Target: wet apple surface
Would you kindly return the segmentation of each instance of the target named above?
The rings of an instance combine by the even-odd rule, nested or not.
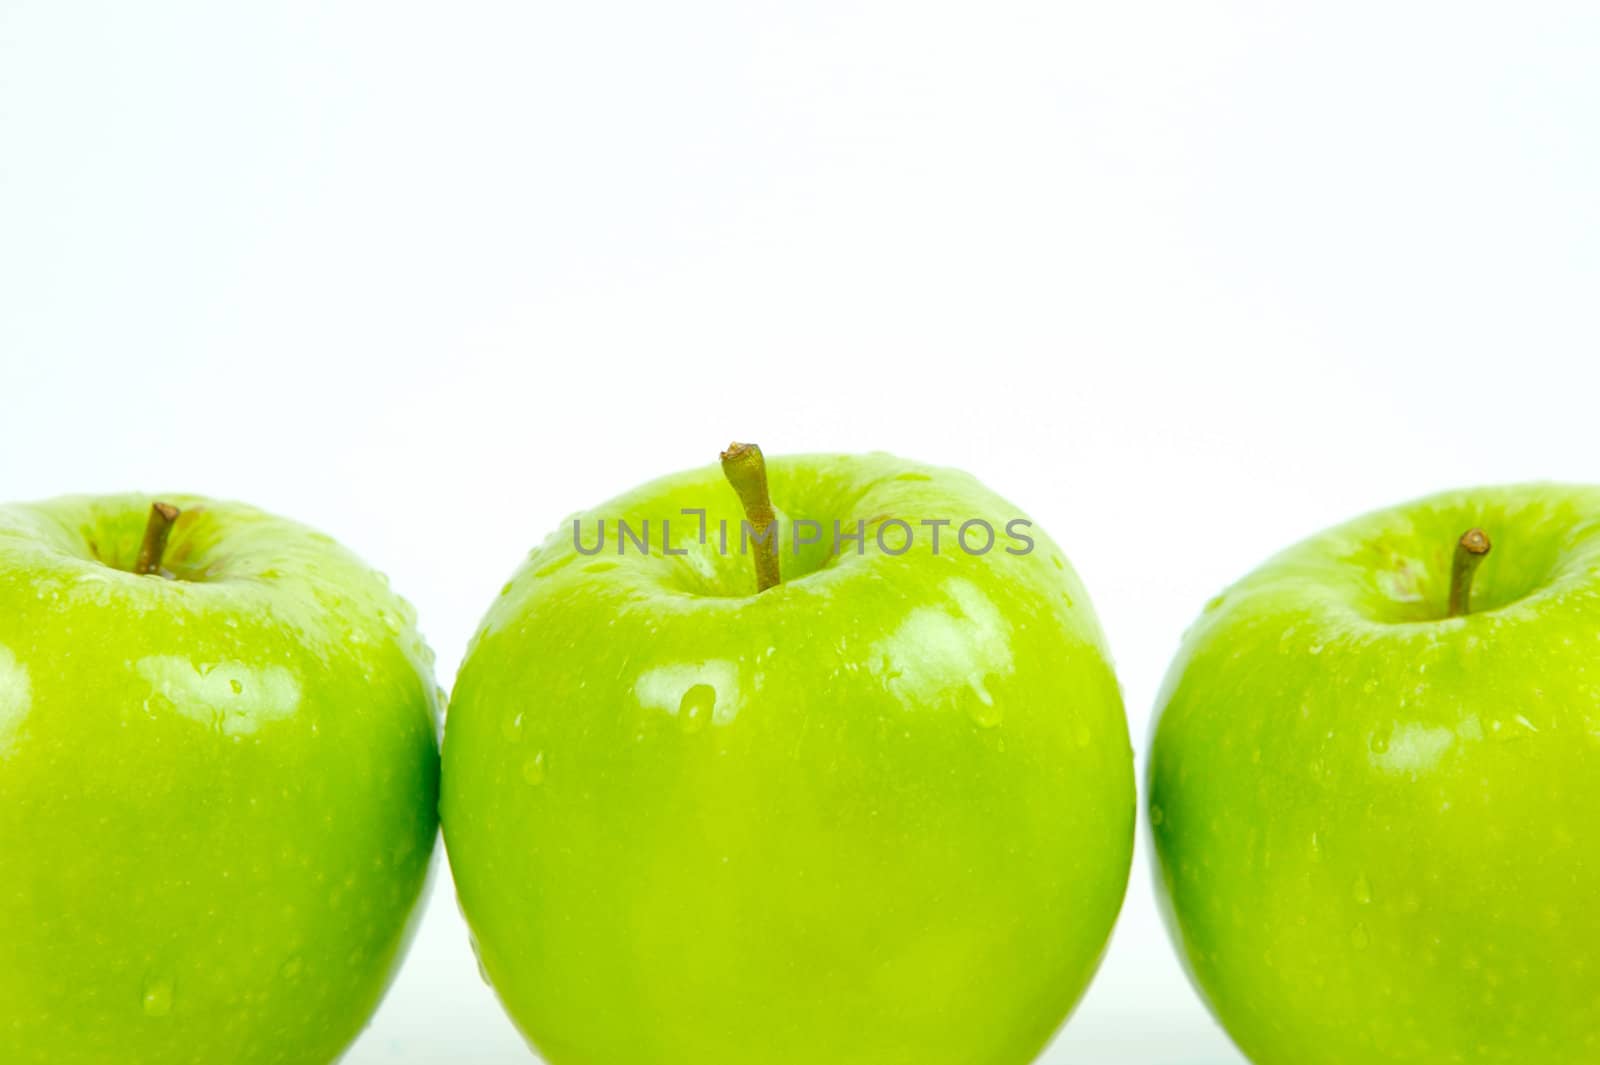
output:
[[[553,1064],[1024,1063],[1034,1058],[1084,992],[1124,897],[1135,806],[1128,732],[1108,652],[1082,587],[1058,548],[1033,527],[1031,551],[1003,531],[1020,513],[966,475],[875,455],[777,458],[769,471],[782,581],[759,592],[756,565],[736,548],[745,511],[715,466],[662,479],[577,517],[533,553],[489,612],[462,669],[447,724],[442,812],[451,864],[486,974],[523,1032]],[[666,519],[678,554],[642,554],[617,531]],[[876,531],[898,521],[915,531],[903,554],[879,550]],[[956,527],[977,518],[998,533],[991,551],[974,525],[962,550]],[[812,521],[825,533],[795,553],[789,534]],[[866,539],[834,552],[834,522]],[[923,520],[953,519],[936,551]],[[892,552],[906,540],[898,524],[885,535]]]
[[[152,506],[149,497],[74,498],[0,508],[0,1059],[20,1065],[324,1064],[335,1059],[364,1026],[398,963],[415,913],[436,833],[438,694],[408,606],[372,571],[325,536],[247,506],[179,496],[152,566],[140,566]]]
[[[1171,923],[1196,983],[1236,1042],[1257,1065],[1327,1065],[1456,1062],[1545,1065],[1600,1059],[1600,911],[1600,643],[1600,488],[1535,485],[1449,493],[1361,518],[1288,549],[1213,601],[1187,636],[1160,698],[1150,769],[1150,814]]]

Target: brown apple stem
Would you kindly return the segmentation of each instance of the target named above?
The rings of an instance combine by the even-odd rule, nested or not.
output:
[[[770,498],[764,457],[758,444],[733,443],[720,455],[723,472],[738,496],[745,512],[748,526],[752,533],[758,592],[764,591],[779,584],[781,580],[775,515]],[[746,543],[742,529],[740,543]]]
[[[1480,528],[1474,527],[1462,535],[1456,546],[1452,565],[1448,612],[1448,617],[1459,617],[1469,613],[1473,577],[1479,565],[1491,550],[1492,544],[1487,534]]]
[[[139,575],[159,574],[171,530],[181,511],[176,506],[162,502],[156,502],[152,505],[143,540],[133,572]]]

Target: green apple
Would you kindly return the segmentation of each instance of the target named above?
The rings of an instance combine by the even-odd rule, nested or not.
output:
[[[1600,488],[1540,485],[1457,491],[1360,518],[1288,549],[1214,600],[1188,634],[1164,685],[1150,763],[1150,815],[1172,927],[1197,985],[1236,1042],[1256,1065],[1556,1065],[1600,1061],[1600,622]]]
[[[715,467],[665,477],[579,516],[534,551],[489,612],[464,661],[446,725],[442,813],[448,854],[484,970],[522,1033],[554,1065],[1020,1065],[1036,1056],[1085,990],[1107,941],[1127,885],[1135,807],[1126,720],[1104,640],[1082,587],[1059,549],[971,476],[881,455],[788,457],[772,462],[770,510],[758,451],[737,445],[724,460],[746,509]],[[776,525],[775,551],[739,548],[746,512],[754,533]],[[649,522],[648,556],[617,529],[620,518],[636,533]],[[999,537],[988,553],[978,524],[958,543],[959,525],[982,520]]]
[[[436,833],[438,692],[409,608],[375,572],[324,536],[240,504],[169,496],[183,513],[151,507],[148,497],[103,497],[0,507],[0,1061],[10,1065],[320,1065],[334,1060],[362,1028],[387,985],[408,937]]]

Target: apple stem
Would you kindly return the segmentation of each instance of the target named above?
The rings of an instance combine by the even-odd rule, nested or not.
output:
[[[1452,565],[1448,612],[1449,617],[1461,617],[1469,612],[1473,577],[1479,565],[1491,550],[1492,545],[1489,536],[1480,528],[1474,527],[1462,535],[1456,546]]]
[[[162,562],[171,530],[180,513],[179,508],[164,502],[154,502],[152,506],[134,571],[138,575],[160,575]]]
[[[770,498],[764,457],[758,445],[734,442],[720,455],[723,472],[739,498],[754,536],[754,555],[758,592],[764,591],[779,584],[781,580],[777,537],[771,527],[776,520]],[[741,530],[740,544],[745,543]]]

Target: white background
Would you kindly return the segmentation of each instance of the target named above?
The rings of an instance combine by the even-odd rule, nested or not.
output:
[[[418,607],[447,685],[476,619],[524,552],[565,515],[658,474],[710,461],[730,438],[758,439],[769,451],[884,449],[971,470],[1032,513],[1068,550],[1093,594],[1117,655],[1141,763],[1152,696],[1185,624],[1207,597],[1279,546],[1359,511],[1451,485],[1533,478],[1600,481],[1600,11],[1592,4],[759,3],[137,3],[0,0],[0,499],[107,490],[190,490],[245,499],[325,528],[385,569]],[[1100,978],[1047,1062],[1219,1065],[1239,1061],[1186,984],[1156,917],[1143,841],[1122,921]],[[478,975],[443,878],[414,952],[351,1064],[531,1061]]]

